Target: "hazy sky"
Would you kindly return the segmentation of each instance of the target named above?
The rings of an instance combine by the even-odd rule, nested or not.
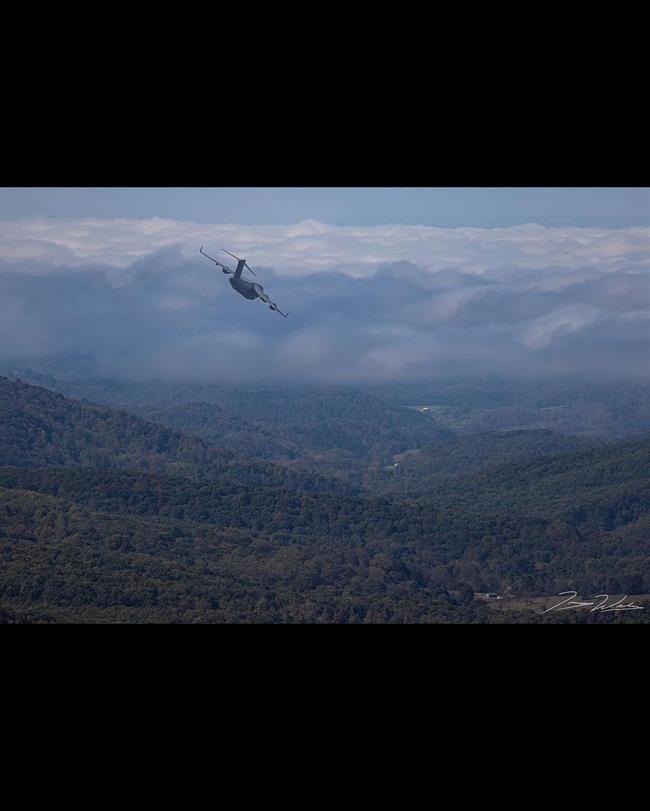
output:
[[[424,378],[443,373],[646,375],[650,374],[650,233],[647,189],[3,189],[0,213],[0,363],[77,354],[91,355],[98,371],[147,377],[201,376],[214,379],[363,380]],[[232,291],[225,276],[198,253],[200,245],[229,263],[221,247],[247,258],[274,301],[291,315],[287,320]]]
[[[446,227],[465,226],[494,227],[532,223],[551,226],[568,225],[594,226],[615,228],[648,224],[650,220],[650,190],[645,188],[237,188],[0,188],[0,221],[39,217],[83,217],[140,218],[157,217],[201,223],[225,223],[286,225],[309,219],[335,225],[418,224]]]

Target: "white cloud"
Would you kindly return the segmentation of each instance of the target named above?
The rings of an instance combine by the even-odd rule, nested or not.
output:
[[[650,353],[650,232],[647,228],[605,229],[530,225],[492,229],[389,225],[342,227],[307,221],[288,226],[252,226],[190,223],[156,218],[148,220],[56,219],[0,223],[0,359],[57,352],[87,352],[101,358],[106,367],[148,375],[198,374],[246,379],[262,375],[345,380],[425,375],[438,368],[509,371],[555,368],[574,370],[647,372]],[[225,278],[197,252],[201,244],[215,256],[221,246],[248,259],[275,302],[292,313],[287,321],[233,294]]]
[[[552,265],[575,269],[587,265],[595,269],[612,271],[633,262],[636,267],[650,268],[650,238],[648,229],[637,227],[614,230],[572,227],[549,228],[533,224],[506,228],[437,228],[426,226],[390,225],[360,227],[327,225],[310,220],[287,226],[248,226],[232,224],[202,224],[157,218],[147,219],[87,219],[44,219],[0,222],[0,256],[9,259],[41,259],[46,262],[64,262],[68,265],[93,262],[122,268],[154,251],[177,245],[186,257],[195,256],[201,243],[216,254],[222,246],[256,264],[273,268],[276,273],[292,275],[336,269],[349,275],[372,275],[381,264],[405,260],[432,271],[453,267],[469,273],[480,274],[508,263],[528,270],[543,269]]]
[[[553,340],[563,334],[576,331],[595,322],[598,318],[599,313],[594,307],[579,305],[572,307],[560,308],[530,322],[521,330],[521,339],[525,345],[534,350],[546,348]]]

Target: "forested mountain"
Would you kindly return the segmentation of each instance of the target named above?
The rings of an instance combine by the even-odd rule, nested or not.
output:
[[[494,432],[467,436],[461,435],[422,449],[417,449],[394,455],[392,466],[365,476],[366,487],[374,492],[395,493],[428,493],[440,480],[451,477],[462,476],[500,465],[562,454],[570,454],[607,445],[604,440],[562,435],[547,430]]]
[[[241,418],[218,405],[211,403],[199,402],[177,405],[167,408],[149,408],[139,410],[151,421],[185,433],[190,433],[222,448],[228,448],[250,458],[280,459],[296,459],[302,455],[298,447],[290,438],[285,439],[262,423],[255,423]]]
[[[650,596],[650,438],[619,441],[577,438],[544,431],[521,431],[455,437],[443,435],[428,417],[353,391],[303,389],[260,392],[228,389],[228,405],[204,402],[185,408],[159,401],[160,414],[215,437],[211,442],[121,411],[68,399],[49,390],[0,378],[0,622],[648,622],[650,610],[627,615],[582,613],[546,614],[522,608],[517,599],[542,598],[571,588],[586,596],[604,592]],[[268,429],[269,453],[285,453],[289,441],[299,454],[289,467],[231,450],[238,437],[244,443],[276,423],[280,430]],[[320,456],[324,472],[340,473],[344,459],[361,472],[365,490],[339,479],[296,468]],[[475,596],[488,591],[504,597],[498,611]],[[400,459],[399,467],[385,471],[378,460],[390,453]],[[139,408],[153,411],[155,398],[150,400]],[[265,421],[254,418],[265,409]]]
[[[51,391],[21,382],[0,378],[0,456],[5,464],[24,465],[44,464],[103,467],[136,467],[140,469],[158,469],[174,463],[183,464],[206,463],[210,457],[207,447],[201,440],[163,429],[124,412],[71,400]]]
[[[279,389],[232,389],[223,395],[223,400],[235,413],[247,419],[261,419],[271,424],[286,437],[292,437],[300,446],[315,452],[326,452],[334,449],[346,451],[355,455],[367,455],[381,457],[408,449],[420,447],[451,437],[451,432],[438,426],[435,421],[408,410],[386,404],[373,396],[362,392],[331,387],[286,387]]]
[[[311,490],[340,490],[342,485],[315,474],[297,474],[286,468],[260,460],[252,460],[191,435],[170,430],[122,411],[73,400],[51,391],[18,381],[0,378],[0,461],[6,465],[36,466],[49,465],[131,469],[179,474],[211,480],[231,479],[249,485],[283,486]]]
[[[233,385],[192,381],[132,381],[80,375],[77,366],[57,368],[56,375],[4,364],[3,374],[58,391],[67,396],[124,409],[142,416],[152,410],[196,403],[215,404],[246,420],[265,422],[267,413],[282,423],[282,410],[290,423],[301,420],[300,410],[313,408],[313,399],[330,400],[339,393],[343,399],[364,394],[373,399],[360,404],[369,418],[379,402],[383,412],[415,410],[416,406],[430,406],[428,417],[434,420],[437,429],[446,428],[464,434],[506,430],[552,430],[559,433],[619,438],[650,434],[650,380],[602,380],[555,377],[523,379],[489,375],[471,378],[451,377],[425,382],[404,382],[357,386],[355,391],[335,386],[283,386]],[[328,406],[323,406],[336,420],[340,417]],[[265,407],[267,400],[275,402],[268,413]]]
[[[329,456],[389,458],[392,454],[430,444],[452,436],[452,432],[440,426],[431,418],[398,406],[391,405],[360,391],[331,386],[229,386],[222,384],[153,381],[131,382],[100,378],[82,379],[61,379],[46,375],[33,373],[24,377],[27,381],[58,391],[66,396],[127,410],[136,415],[188,432],[192,432],[223,447],[239,447],[243,441],[241,431],[250,431],[254,442],[259,435],[259,446],[269,451],[275,448],[279,458],[295,455],[299,451],[304,454],[325,454]]]
[[[451,509],[478,512],[508,508],[510,512],[551,516],[569,508],[577,510],[585,503],[606,504],[612,499],[646,497],[650,486],[650,438],[619,442],[568,453],[553,454],[539,458],[489,466],[480,471],[432,482],[424,498]]]

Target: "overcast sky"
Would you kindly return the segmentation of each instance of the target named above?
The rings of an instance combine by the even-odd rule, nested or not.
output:
[[[199,376],[208,378],[355,381],[425,378],[441,373],[647,375],[650,371],[650,234],[647,189],[409,189],[237,189],[192,189],[4,190],[0,226],[0,362],[81,353],[94,357],[100,372],[148,377]],[[221,247],[248,259],[275,302],[291,314],[286,321],[259,302],[246,301],[231,289],[225,276],[198,253],[200,245],[229,262]]]

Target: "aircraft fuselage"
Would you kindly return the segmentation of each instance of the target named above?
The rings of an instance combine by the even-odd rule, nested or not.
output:
[[[252,300],[258,298],[260,294],[255,288],[261,288],[261,285],[249,282],[240,278],[230,278],[229,281],[232,287],[239,293],[246,298]]]

